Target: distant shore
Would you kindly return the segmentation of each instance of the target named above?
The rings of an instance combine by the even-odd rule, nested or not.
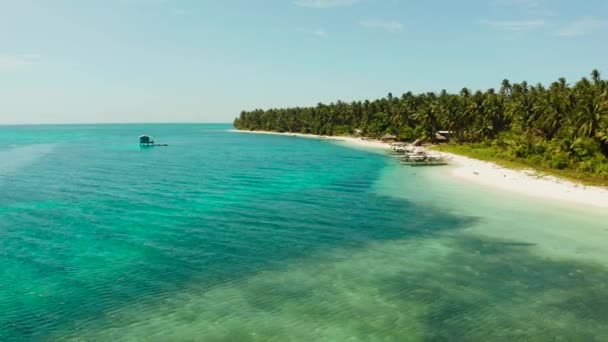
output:
[[[253,131],[237,130],[235,129],[230,131],[241,133],[261,134],[278,135],[287,136],[308,138],[317,139],[326,139],[346,142],[352,145],[356,145],[361,147],[365,147],[381,149],[387,149],[391,146],[379,140],[371,139],[366,139],[357,137],[343,136],[329,136],[309,134],[295,133],[288,132],[284,133],[275,132],[269,131]]]
[[[557,200],[590,206],[608,208],[608,189],[604,188],[579,184],[552,176],[541,176],[533,170],[518,170],[510,169],[488,162],[450,153],[442,152],[440,153],[449,158],[453,167],[450,171],[451,176],[462,180],[505,191],[517,193],[532,197]],[[342,141],[354,146],[389,150],[390,144],[378,140],[344,136],[325,136],[309,134],[272,132],[266,131],[248,131],[232,130],[239,133],[266,134]]]

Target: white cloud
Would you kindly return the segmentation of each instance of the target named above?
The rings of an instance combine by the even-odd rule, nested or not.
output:
[[[40,56],[36,54],[0,54],[0,72],[10,72],[24,70],[28,69],[32,65],[38,60]]]
[[[324,38],[328,36],[327,32],[322,28],[313,29],[300,28],[298,31],[316,36],[322,38]]]
[[[366,20],[359,23],[364,27],[376,29],[381,29],[393,33],[399,32],[403,30],[403,26],[400,22],[393,20]]]
[[[359,2],[359,0],[295,0],[294,4],[301,7],[314,8],[328,8],[337,7],[350,6],[355,4]]]
[[[556,34],[563,37],[573,37],[586,35],[600,29],[606,25],[606,21],[598,18],[588,17],[576,20],[559,30],[558,30]]]
[[[546,22],[543,20],[531,20],[509,21],[501,21],[489,20],[485,20],[481,22],[495,29],[503,30],[508,31],[518,31],[516,32],[527,31],[537,29],[545,26]]]

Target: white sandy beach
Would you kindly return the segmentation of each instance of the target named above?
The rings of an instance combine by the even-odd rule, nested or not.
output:
[[[458,155],[443,153],[450,156],[455,167],[450,174],[460,179],[496,188],[503,190],[540,198],[547,198],[598,207],[608,208],[608,189],[594,186],[586,186],[552,176],[540,174],[532,170],[514,170],[499,166],[493,163],[478,160]]]
[[[449,158],[454,166],[449,174],[459,179],[498,189],[533,197],[557,200],[597,207],[608,208],[608,189],[594,186],[585,186],[551,176],[542,176],[531,170],[515,170],[502,167],[495,164],[458,155],[442,152],[441,154]],[[259,131],[243,131],[233,130],[242,133],[267,134],[342,141],[355,146],[380,149],[389,149],[390,145],[378,140],[339,136],[323,136],[308,134],[267,132]]]

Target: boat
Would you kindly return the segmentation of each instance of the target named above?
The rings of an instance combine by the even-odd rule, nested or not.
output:
[[[435,152],[429,152],[422,149],[417,148],[411,152],[405,153],[405,156],[401,158],[403,164],[413,166],[437,166],[448,165],[447,159],[440,154]]]
[[[406,155],[404,154],[415,152],[419,150],[419,149],[416,145],[400,142],[396,142],[398,143],[392,143],[390,146],[391,151],[388,153],[395,155]]]
[[[418,145],[419,141],[411,144],[400,142],[391,143],[389,154],[399,156],[403,164],[413,166],[435,166],[448,165],[447,159],[438,152],[430,151]]]
[[[426,166],[443,166],[448,165],[450,164],[446,161],[418,161],[414,162],[403,162],[403,164],[408,165],[413,167]]]
[[[394,154],[403,154],[408,151],[409,147],[407,143],[399,142],[394,143],[390,144],[391,152],[389,153]]]

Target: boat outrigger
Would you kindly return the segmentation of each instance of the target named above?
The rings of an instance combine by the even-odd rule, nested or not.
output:
[[[436,166],[449,165],[446,159],[440,155],[436,154],[429,153],[420,155],[413,154],[402,157],[402,163],[406,165],[415,166]]]
[[[391,145],[392,154],[397,155],[401,155],[400,159],[403,164],[413,166],[435,166],[448,165],[448,162],[446,158],[437,152],[428,151],[424,148],[403,143],[396,143]]]

